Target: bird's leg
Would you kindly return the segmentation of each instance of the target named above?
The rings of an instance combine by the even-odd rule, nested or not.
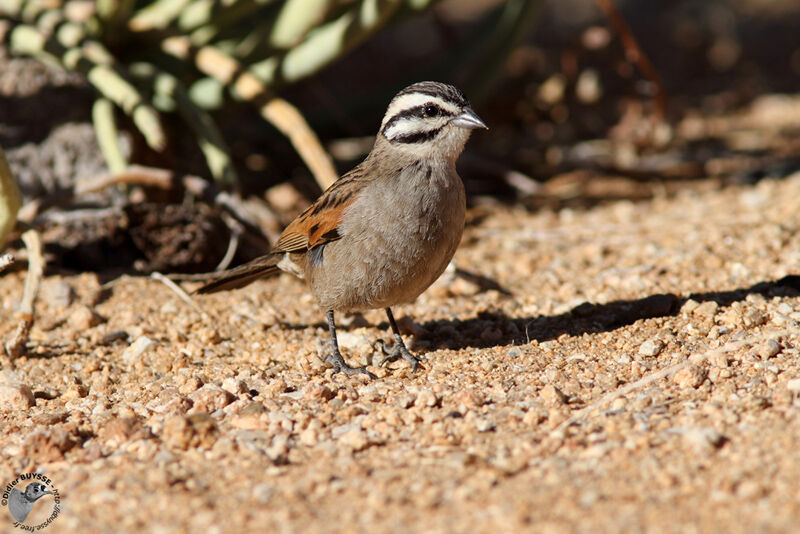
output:
[[[401,336],[397,325],[390,308],[388,306],[385,310],[394,336],[395,344],[389,349],[383,339],[378,339],[375,344],[380,344],[381,350],[386,357],[381,364],[402,358],[409,362],[414,372],[417,371],[418,365],[421,360],[412,354],[406,347]]]
[[[372,378],[377,378],[364,367],[350,367],[344,360],[339,350],[334,319],[334,311],[329,309],[326,313],[333,350],[332,354],[327,354],[326,359],[333,367],[335,374],[341,371],[348,375],[361,374],[365,374]]]

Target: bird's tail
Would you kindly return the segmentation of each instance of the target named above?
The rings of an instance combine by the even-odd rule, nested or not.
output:
[[[194,293],[204,294],[239,288],[243,287],[260,278],[273,275],[281,271],[277,266],[284,253],[272,253],[265,255],[232,269],[221,272],[219,275],[195,291]]]

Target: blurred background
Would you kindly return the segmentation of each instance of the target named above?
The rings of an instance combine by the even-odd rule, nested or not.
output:
[[[51,264],[67,269],[199,272],[252,258],[336,176],[355,166],[369,151],[389,99],[403,86],[426,78],[453,83],[462,89],[491,130],[474,135],[458,164],[474,214],[507,202],[533,209],[581,209],[616,199],[640,200],[683,190],[722,187],[792,174],[800,162],[800,3],[771,0],[259,0],[66,1],[0,3],[0,142],[26,203],[19,220],[42,229]],[[229,244],[233,234],[238,240],[232,255]]]

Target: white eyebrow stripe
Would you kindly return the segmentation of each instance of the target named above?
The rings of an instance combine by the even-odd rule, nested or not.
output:
[[[440,117],[435,120],[431,119],[424,120],[420,118],[409,117],[398,120],[387,127],[383,132],[384,136],[391,140],[399,136],[426,131],[437,130],[443,127],[451,120],[445,117]]]
[[[381,124],[381,130],[385,126],[388,121],[397,114],[405,110],[424,105],[428,103],[435,103],[443,109],[453,114],[458,114],[460,109],[451,103],[446,101],[441,98],[422,93],[410,93],[398,97],[391,102],[385,114]]]

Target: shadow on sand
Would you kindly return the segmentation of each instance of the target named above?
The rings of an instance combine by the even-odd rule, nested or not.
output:
[[[440,320],[428,322],[420,325],[431,333],[421,338],[438,337],[436,333],[453,329],[458,333],[444,345],[455,350],[472,347],[477,348],[526,344],[533,340],[541,342],[553,339],[563,334],[577,336],[587,333],[598,333],[611,331],[631,324],[640,319],[673,316],[677,314],[685,302],[690,299],[700,302],[713,301],[722,306],[728,306],[735,302],[745,300],[749,294],[759,294],[768,298],[782,296],[800,296],[800,275],[789,275],[778,280],[761,282],[750,287],[718,292],[693,293],[687,296],[681,296],[669,293],[651,295],[640,299],[615,301],[605,304],[583,303],[569,312],[559,315],[522,318],[509,318],[502,314],[482,313],[475,318],[466,320]],[[492,333],[486,336],[487,329]]]

